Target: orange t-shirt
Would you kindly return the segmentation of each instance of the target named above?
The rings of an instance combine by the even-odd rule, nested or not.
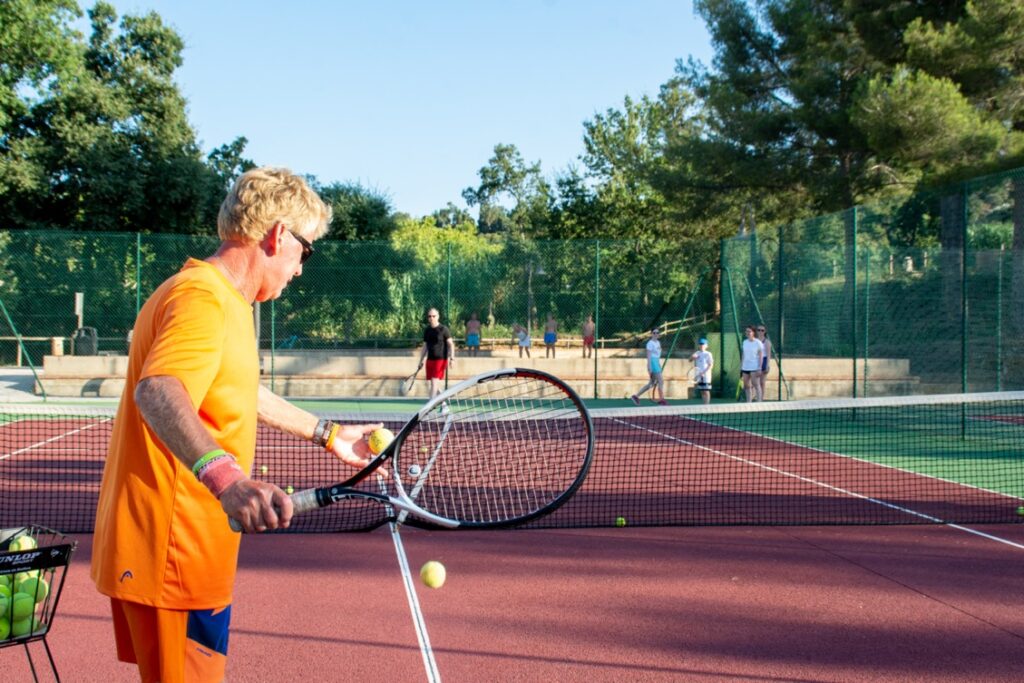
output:
[[[219,502],[163,444],[143,420],[133,397],[138,381],[150,376],[174,376],[185,386],[200,419],[219,446],[236,456],[243,471],[251,472],[256,438],[259,366],[251,306],[212,264],[190,258],[181,271],[164,282],[142,307],[134,328],[125,387],[114,425],[100,491],[92,556],[92,577],[100,593],[120,599],[170,609],[210,609],[230,604],[241,535],[232,531]]]

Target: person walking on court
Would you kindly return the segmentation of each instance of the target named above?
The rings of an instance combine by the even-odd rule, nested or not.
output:
[[[276,299],[314,252],[312,243],[326,232],[332,212],[301,178],[284,169],[257,168],[240,175],[221,205],[216,225],[221,242],[215,253],[204,260],[192,258],[153,292],[138,314],[129,353],[125,387],[113,425],[98,498],[90,575],[98,591],[109,597],[118,660],[136,664],[142,681],[220,681],[224,677],[233,590],[241,535],[228,526],[229,516],[250,533],[288,527],[293,513],[292,499],[274,484],[251,478],[259,423],[309,441],[350,467],[363,468],[371,457],[364,437],[381,425],[342,426],[297,408],[259,385],[259,358],[251,304]]]
[[[513,323],[513,332],[514,338],[519,348],[519,356],[521,359],[524,355],[524,350],[527,358],[531,358],[530,354],[531,340],[530,335],[527,329],[517,323]]]
[[[477,357],[480,348],[481,336],[481,323],[478,318],[477,313],[473,312],[466,324],[466,345],[468,356]]]
[[[419,366],[423,365],[426,357],[426,377],[430,384],[430,391],[429,396],[432,398],[440,393],[442,389],[441,384],[445,378],[448,367],[455,360],[454,343],[448,328],[440,323],[438,309],[430,308],[427,313],[427,325],[424,330],[423,337],[423,345],[419,359]]]
[[[754,326],[748,325],[745,330],[746,338],[742,343],[741,352],[741,375],[747,402],[761,401],[759,376],[761,371],[762,361],[764,354],[764,345],[756,338]]]
[[[544,335],[545,353],[545,357],[555,358],[555,347],[557,340],[557,323],[553,315],[549,312],[546,323]]]
[[[767,395],[767,379],[770,372],[770,365],[772,354],[772,345],[764,325],[759,325],[756,329],[758,341],[761,341],[763,348],[763,355],[761,363],[761,370],[758,376],[759,390],[760,401]]]
[[[596,326],[591,313],[582,327],[583,358],[589,358],[593,351],[595,340]]]
[[[660,405],[667,405],[664,395],[663,376],[661,359],[660,328],[654,328],[651,332],[651,336],[645,347],[649,380],[644,386],[629,398],[636,405],[640,405],[640,397],[650,389],[652,393],[651,400]]]
[[[699,350],[691,355],[691,359],[694,363],[696,374],[695,378],[696,387],[702,396],[702,400],[705,405],[710,403],[710,399],[712,384],[712,370],[714,363],[713,357],[711,353],[708,349],[708,341],[705,337],[698,340]]]

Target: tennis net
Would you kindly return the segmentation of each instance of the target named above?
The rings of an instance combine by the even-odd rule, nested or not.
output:
[[[1024,391],[962,395],[593,410],[597,452],[586,483],[568,503],[551,515],[528,524],[532,527],[569,527],[691,525],[800,525],[1024,522]],[[84,406],[0,406],[0,528],[29,522],[69,532],[91,532],[103,464],[115,411]],[[352,472],[307,442],[260,427],[253,476],[294,490],[341,481]],[[291,529],[300,532],[372,530],[386,521],[382,505],[352,499],[298,518]],[[406,416],[362,413],[324,416],[350,422],[382,421],[397,431]]]

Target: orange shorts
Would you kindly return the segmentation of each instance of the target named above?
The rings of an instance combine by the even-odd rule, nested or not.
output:
[[[176,610],[159,608],[111,598],[111,604],[118,660],[138,665],[141,682],[146,683],[218,683],[224,681],[231,607],[209,610]]]

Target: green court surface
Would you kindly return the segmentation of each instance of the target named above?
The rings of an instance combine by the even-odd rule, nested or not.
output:
[[[783,442],[818,451],[855,458],[889,467],[1024,498],[1024,479],[1020,475],[1024,462],[1021,446],[1024,441],[1024,423],[1018,406],[1007,407],[996,404],[963,405],[894,405],[889,407],[834,410],[800,410],[759,413],[732,413],[707,415],[705,421],[751,435],[751,439]]]

